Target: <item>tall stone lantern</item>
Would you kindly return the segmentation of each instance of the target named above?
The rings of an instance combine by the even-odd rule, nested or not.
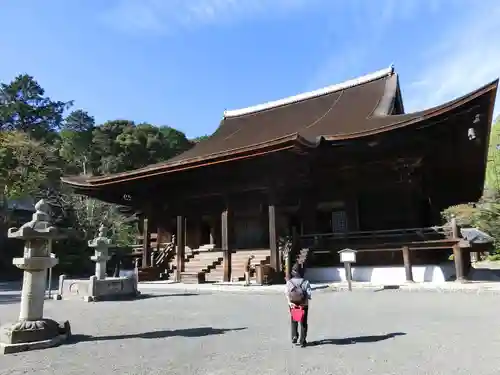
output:
[[[40,349],[58,345],[71,335],[70,325],[68,321],[60,323],[43,317],[47,270],[58,263],[58,259],[51,257],[49,245],[51,241],[67,238],[68,232],[51,225],[50,207],[44,200],[40,200],[35,206],[35,211],[30,222],[26,223],[19,228],[9,228],[7,237],[25,241],[23,257],[13,259],[13,264],[24,271],[19,318],[17,322],[5,324],[0,327],[0,353],[6,354],[36,349]]]

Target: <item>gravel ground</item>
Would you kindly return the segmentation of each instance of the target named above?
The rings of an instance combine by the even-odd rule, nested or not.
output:
[[[65,374],[121,374],[187,374],[219,375],[258,374],[333,374],[337,375],[350,374],[404,375],[409,374],[497,375],[500,358],[500,335],[497,326],[499,299],[494,294],[475,295],[456,293],[421,293],[356,291],[335,293],[317,293],[311,303],[309,340],[311,345],[304,349],[293,347],[289,341],[288,314],[281,295],[252,295],[221,293],[207,294],[156,294],[137,301],[88,303],[77,301],[47,301],[45,311],[47,317],[71,320],[74,337],[72,343],[56,348],[0,357],[0,374]],[[0,319],[2,323],[17,317],[19,305],[14,295],[3,292],[0,296]]]

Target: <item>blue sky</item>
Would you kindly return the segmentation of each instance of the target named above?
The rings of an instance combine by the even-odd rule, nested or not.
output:
[[[191,137],[211,133],[216,129],[225,109],[235,109],[285,97],[336,83],[384,68],[393,63],[400,76],[406,112],[435,105],[466,93],[500,76],[500,1],[495,0],[51,0],[0,0],[2,31],[0,38],[0,81],[5,82],[22,72],[33,75],[55,100],[75,100],[75,108],[85,109],[100,122],[118,118],[176,127]],[[500,104],[497,100],[496,115],[500,112]]]

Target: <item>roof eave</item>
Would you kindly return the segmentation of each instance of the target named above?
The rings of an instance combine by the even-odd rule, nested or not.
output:
[[[372,129],[367,131],[345,134],[338,134],[334,136],[324,136],[325,140],[330,141],[345,140],[359,138],[382,133],[408,126],[419,124],[423,121],[427,121],[444,113],[448,112],[465,105],[471,101],[483,95],[490,93],[492,102],[494,103],[498,86],[499,80],[498,79],[456,100],[453,100],[443,105],[431,108],[427,110],[420,116],[401,121],[399,122],[391,123],[380,128]],[[493,106],[489,109],[491,113],[490,118],[492,118],[493,110]]]
[[[141,178],[148,178],[158,175],[184,171],[210,165],[255,157],[270,153],[293,148],[298,144],[314,147],[315,143],[308,140],[296,134],[292,134],[272,142],[263,143],[259,145],[254,145],[254,147],[235,152],[228,152],[208,158],[202,157],[189,160],[182,160],[174,164],[166,164],[155,169],[125,172],[115,175],[105,176],[101,178],[93,178],[83,181],[79,181],[70,177],[61,177],[61,181],[69,186],[90,189],[95,189],[101,186],[116,184]]]
[[[227,150],[223,152],[205,156],[182,160],[172,163],[166,162],[165,164],[153,167],[147,167],[137,170],[123,173],[84,180],[67,177],[60,178],[62,182],[70,186],[82,189],[95,189],[101,186],[115,184],[127,181],[196,168],[208,165],[232,161],[245,158],[249,158],[272,152],[294,147],[298,145],[310,147],[317,147],[322,140],[333,141],[346,140],[364,137],[419,123],[461,106],[481,95],[493,90],[492,95],[492,103],[496,94],[498,83],[498,79],[481,88],[447,104],[424,111],[423,115],[383,126],[383,127],[362,132],[319,137],[315,140],[309,140],[296,133],[258,144],[252,145],[237,149]],[[397,81],[396,92],[399,86],[399,81]],[[493,108],[491,108],[490,118],[493,112]]]

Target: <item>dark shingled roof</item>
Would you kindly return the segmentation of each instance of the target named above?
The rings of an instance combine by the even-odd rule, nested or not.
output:
[[[191,149],[165,162],[152,165],[132,171],[108,176],[94,177],[67,177],[62,180],[70,185],[81,186],[96,186],[116,182],[125,179],[161,173],[170,173],[175,171],[199,166],[219,160],[248,156],[293,146],[297,143],[312,147],[316,146],[322,139],[331,141],[357,138],[375,134],[409,125],[437,115],[462,105],[479,96],[497,88],[498,80],[460,98],[434,108],[409,114],[392,115],[396,100],[401,100],[398,77],[392,67],[356,79],[315,91],[245,109],[225,112],[224,117],[215,133],[207,139],[198,143]]]

